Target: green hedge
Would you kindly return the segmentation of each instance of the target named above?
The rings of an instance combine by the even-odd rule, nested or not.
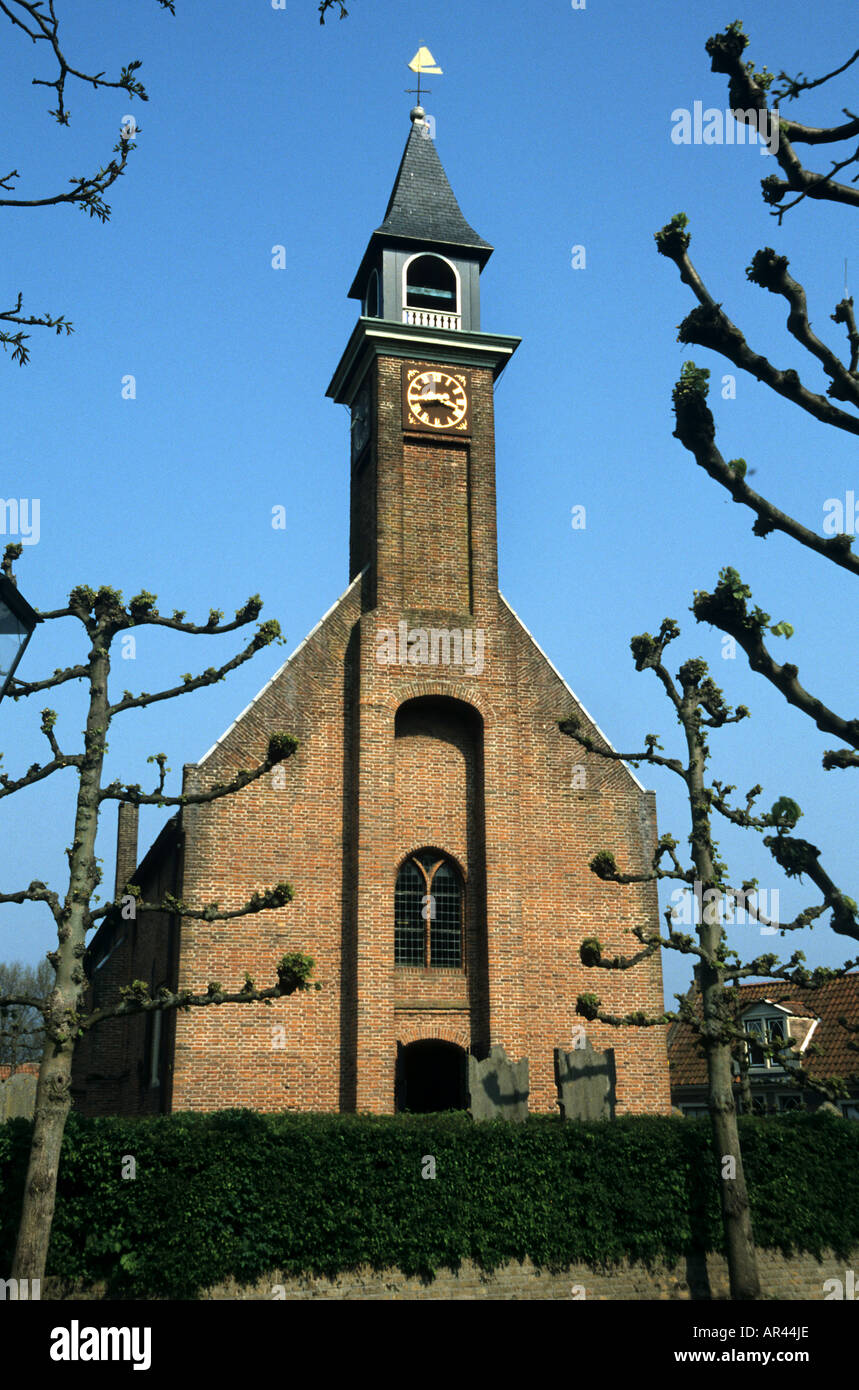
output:
[[[230,1278],[249,1284],[279,1268],[285,1274],[334,1274],[366,1264],[425,1276],[468,1257],[487,1270],[527,1256],[537,1265],[556,1270],[578,1260],[605,1267],[622,1259],[673,1261],[692,1251],[723,1250],[718,1198],[719,1168],[712,1152],[709,1120],[627,1116],[610,1125],[566,1123],[555,1117],[532,1117],[525,1123],[474,1124],[463,1114],[394,1117],[264,1114],[241,1110],[137,1120],[70,1117],[65,1138],[47,1274],[90,1283],[105,1280],[112,1296],[193,1298],[201,1289]],[[831,1115],[792,1114],[777,1118],[746,1117],[739,1122],[757,1241],[763,1247],[844,1254],[859,1245],[859,1125]],[[0,1128],[0,1268],[9,1268],[28,1152],[29,1123],[13,1120]],[[121,1178],[123,1156],[136,1159],[136,1178]],[[426,1154],[436,1159],[435,1179],[420,1176]]]

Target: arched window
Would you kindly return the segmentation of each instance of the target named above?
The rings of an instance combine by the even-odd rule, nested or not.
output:
[[[376,269],[372,269],[367,284],[364,309],[365,316],[370,317],[379,317],[379,278]]]
[[[406,286],[405,307],[433,310],[454,315],[459,312],[456,273],[450,264],[438,256],[428,254],[416,257],[408,263],[406,270]]]
[[[458,870],[450,861],[436,851],[424,850],[406,860],[400,868],[395,889],[395,965],[462,969],[463,958],[462,939],[462,885]]]

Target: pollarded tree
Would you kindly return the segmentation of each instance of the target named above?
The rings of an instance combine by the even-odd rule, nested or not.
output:
[[[852,298],[845,293],[830,317],[848,339],[843,356],[813,331],[804,286],[789,273],[789,259],[767,246],[755,252],[745,274],[753,284],[786,300],[788,333],[829,381],[825,395],[809,387],[794,368],[780,368],[747,339],[711,293],[689,255],[688,217],[679,213],[655,235],[658,251],[676,264],[680,277],[699,302],[678,327],[678,341],[713,350],[822,424],[849,435],[859,436],[859,337]],[[830,126],[808,126],[785,116],[781,105],[832,81],[859,60],[859,49],[837,69],[815,80],[761,71],[742,59],[748,40],[738,20],[706,43],[713,71],[728,75],[730,105],[737,119],[763,133],[784,177],[773,174],[762,180],[763,197],[781,226],[786,213],[809,200],[859,208],[857,181],[842,182],[835,176],[859,161],[859,116],[844,108],[845,120]],[[725,459],[716,444],[716,426],[706,401],[709,372],[687,361],[673,394],[677,437],[701,467],[737,502],[754,512],[753,534],[763,538],[777,530],[854,576],[859,574],[859,557],[852,550],[853,518],[825,517],[821,535],[755,491],[746,480],[750,475],[745,458]],[[745,651],[750,667],[771,682],[786,699],[844,746],[823,753],[825,770],[859,767],[859,719],[838,713],[799,682],[797,665],[776,661],[763,637],[769,620],[758,607],[750,607],[751,591],[734,568],[723,568],[713,592],[697,592],[692,610],[699,621],[710,623],[729,635]],[[797,149],[802,146],[825,147],[835,153],[828,168],[818,172],[805,167]],[[789,623],[769,630],[791,635]]]
[[[106,79],[104,72],[92,73],[82,71],[67,57],[60,40],[57,0],[0,0],[0,12],[41,51],[49,51],[56,65],[54,78],[34,77],[31,83],[55,90],[57,106],[48,113],[62,126],[69,126],[70,113],[65,103],[67,79],[75,79],[97,90],[104,88],[119,89],[145,102],[149,97],[136,75],[142,62],[135,60],[123,67],[117,79]],[[66,205],[77,206],[104,223],[110,219],[111,209],[102,196],[125,172],[130,153],[136,148],[134,137],[139,130],[133,118],[120,128],[119,140],[112,150],[113,158],[93,175],[69,179],[72,188],[52,194],[28,198],[9,196],[17,193],[15,182],[20,177],[17,168],[0,177],[0,207],[27,209]],[[29,356],[27,328],[38,327],[54,328],[57,334],[74,332],[73,325],[62,316],[24,314],[23,292],[19,292],[14,306],[0,313],[0,343],[5,351],[11,348],[11,360],[25,366]],[[339,7],[340,19],[348,14],[344,0],[318,0],[317,7],[323,25],[327,11]],[[160,7],[175,16],[175,0],[155,0]],[[1,328],[4,323],[16,326],[17,332]]]
[[[586,967],[615,971],[629,969],[664,947],[696,958],[702,1010],[700,1017],[688,997],[677,996],[679,1009],[651,1017],[640,1011],[620,1017],[603,1012],[597,994],[580,995],[576,1011],[585,1018],[614,1026],[652,1027],[678,1021],[692,1028],[705,1052],[715,1151],[720,1164],[720,1196],[732,1299],[757,1299],[760,1288],[734,1098],[732,1062],[741,1050],[753,1044],[767,1056],[789,1055],[790,1042],[766,1042],[743,1029],[736,1017],[730,984],[752,976],[783,980],[800,989],[812,989],[858,965],[858,958],[837,969],[806,969],[800,950],[784,965],[771,953],[743,963],[729,946],[725,927],[726,905],[739,903],[759,925],[785,932],[804,928],[829,911],[833,930],[859,941],[859,909],[827,876],[811,847],[789,834],[802,812],[790,798],[780,797],[767,814],[753,813],[762,787],[751,787],[742,808],[729,800],[736,787],[707,779],[708,732],[749,717],[744,705],[732,712],[701,659],[686,660],[672,679],[664,660],[665,647],[680,635],[673,619],[665,619],[656,638],[647,633],[631,639],[636,670],[652,669],[662,685],[685,735],[686,759],[665,756],[655,734],[646,736],[644,753],[620,754],[583,733],[576,720],[561,720],[558,727],[587,751],[605,759],[663,767],[684,781],[690,810],[690,864],[684,867],[677,855],[677,840],[668,834],[660,836],[650,869],[644,874],[622,872],[609,848],[600,849],[589,862],[593,874],[617,886],[673,879],[693,892],[700,908],[696,939],[675,929],[675,907],[666,909],[667,937],[642,925],[631,929],[643,949],[630,957],[603,958],[600,941],[590,937],[580,944],[580,958]],[[770,832],[763,842],[787,876],[808,873],[822,894],[822,901],[801,911],[792,922],[775,922],[758,910],[752,880],[733,886],[713,836],[712,818],[714,810],[735,826]],[[843,1086],[819,1082],[794,1068],[794,1079],[830,1097],[843,1093]]]
[[[141,627],[159,627],[191,635],[219,635],[243,628],[258,618],[263,604],[258,596],[249,599],[231,622],[222,623],[223,613],[212,609],[205,624],[188,623],[180,610],[167,617],[159,613],[154,595],[142,591],[126,604],[120,592],[106,586],[97,590],[81,585],[71,591],[67,606],[38,615],[43,622],[74,618],[82,624],[89,646],[85,659],[38,681],[11,680],[10,695],[16,701],[81,680],[89,692],[82,752],[64,752],[56,735],[57,712],[47,708],[41,712],[41,727],[52,756],[44,765],[35,763],[21,776],[0,775],[0,799],[7,798],[59,772],[72,768],[77,780],[75,824],[70,848],[68,886],[64,897],[40,881],[0,894],[0,903],[42,902],[54,917],[58,947],[47,956],[55,975],[48,998],[18,991],[0,994],[0,1008],[28,1008],[42,1015],[45,1041],[38,1082],[31,1149],[12,1277],[40,1280],[44,1275],[55,1202],[61,1144],[69,1110],[72,1061],[77,1038],[104,1021],[147,1012],[263,1002],[311,988],[312,959],[296,953],[271,963],[275,984],[259,990],[249,975],[232,993],[213,980],[203,994],[161,988],[153,999],[145,982],[135,981],[120,990],[118,998],[93,1011],[86,1007],[87,982],[83,964],[88,934],[105,918],[120,911],[120,902],[95,906],[94,896],[102,876],[95,853],[100,812],[107,801],[163,807],[197,805],[233,795],[291,757],[299,745],[289,734],[272,733],[264,759],[255,768],[238,772],[232,780],[196,794],[172,796],[165,791],[166,759],[164,754],[152,755],[159,772],[156,788],[145,793],[138,784],[102,783],[109,727],[116,717],[163,700],[179,698],[221,680],[267,646],[282,641],[277,621],[261,622],[246,647],[226,663],[195,676],[186,673],[180,685],[154,693],[125,691],[112,701],[109,689],[112,644],[120,634]],[[193,906],[166,894],[160,902],[136,901],[136,912],[168,912],[209,921],[234,919],[287,905],[294,893],[286,882],[260,889],[239,909],[221,912],[217,903]],[[19,543],[6,548],[3,565],[8,576],[23,547]]]

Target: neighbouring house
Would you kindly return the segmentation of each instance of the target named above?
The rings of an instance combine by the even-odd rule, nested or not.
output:
[[[771,1114],[800,1109],[816,1110],[827,1099],[818,1092],[799,1083],[797,1075],[804,1074],[824,1082],[838,1076],[847,1082],[850,1097],[834,1102],[845,1116],[859,1120],[859,1053],[848,1046],[849,1041],[859,1042],[859,1035],[850,1033],[837,1021],[843,1016],[853,1027],[859,1025],[859,972],[828,981],[815,990],[799,990],[784,981],[747,983],[735,988],[732,993],[739,996],[738,1016],[746,1031],[770,1042],[793,1040],[792,1055],[780,1060],[767,1056],[752,1044],[748,1045],[748,1072],[753,1114]],[[672,1103],[686,1115],[702,1115],[708,1113],[706,1063],[701,1042],[687,1025],[675,1022],[669,1030],[668,1043]],[[742,1112],[741,1080],[737,1066],[735,1079],[737,1107]],[[700,1015],[700,994],[694,986],[688,995]]]

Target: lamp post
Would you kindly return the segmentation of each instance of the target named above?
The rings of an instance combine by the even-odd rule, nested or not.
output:
[[[6,693],[12,678],[36,625],[41,619],[18,591],[17,587],[7,575],[0,573],[0,701]]]

